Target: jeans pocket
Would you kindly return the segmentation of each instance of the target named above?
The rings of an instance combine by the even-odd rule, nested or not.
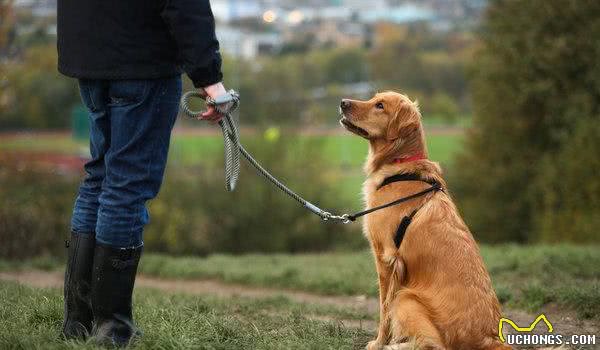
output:
[[[147,80],[117,80],[112,82],[111,82],[109,94],[109,104],[111,107],[138,104],[145,100],[149,83]]]
[[[79,88],[81,99],[86,108],[92,113],[95,113],[101,111],[103,105],[101,99],[101,89],[95,81],[79,79]]]

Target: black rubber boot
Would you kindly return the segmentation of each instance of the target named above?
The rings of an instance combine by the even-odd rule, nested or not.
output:
[[[95,239],[94,234],[79,234],[71,233],[71,240],[67,243],[68,249],[68,259],[65,273],[64,288],[64,319],[62,332],[64,337],[68,339],[84,339],[91,334],[92,328],[91,285],[92,268],[94,253]]]
[[[94,327],[93,334],[96,341],[104,345],[121,346],[126,346],[136,337],[142,334],[134,325],[132,314],[132,296],[137,269],[143,247],[133,248],[117,248],[97,243],[95,249],[92,278],[92,306],[94,318]]]

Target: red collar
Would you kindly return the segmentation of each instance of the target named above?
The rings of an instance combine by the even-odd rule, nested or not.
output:
[[[392,162],[398,164],[410,162],[420,160],[427,159],[427,158],[424,153],[421,153],[411,156],[396,158]]]

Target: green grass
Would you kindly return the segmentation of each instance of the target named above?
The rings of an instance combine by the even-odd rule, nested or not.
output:
[[[484,247],[483,252],[485,260],[493,280],[494,285],[502,302],[510,307],[519,308],[534,312],[539,310],[541,306],[552,303],[574,310],[583,318],[595,318],[600,320],[600,246],[577,246],[567,245],[545,246],[533,246],[527,247],[512,245],[508,245],[497,248]]]
[[[447,166],[451,164],[454,156],[462,149],[464,136],[462,135],[435,135],[427,138],[428,149],[430,154],[430,158],[435,161],[440,162],[443,166]]]
[[[339,166],[355,167],[359,170],[367,156],[368,145],[365,140],[351,135],[331,135],[329,136],[305,136],[293,143],[296,145],[311,140],[323,142],[324,152],[327,158]],[[222,155],[223,142],[221,136],[178,136],[172,141],[171,158],[186,165],[197,163],[202,163],[213,157]],[[448,165],[453,157],[462,146],[463,135],[457,134],[448,134],[446,135],[434,135],[428,138],[428,147],[431,159]],[[242,142],[249,140],[261,142],[260,136],[242,138]],[[264,145],[268,145],[266,139]]]
[[[0,151],[21,151],[44,152],[71,154],[78,154],[82,148],[87,146],[87,142],[77,141],[68,136],[49,134],[38,134],[33,133],[29,134],[25,134],[17,137],[9,137],[5,139],[0,139]]]
[[[175,163],[186,165],[202,164],[217,157],[221,157],[223,146],[222,136],[218,135],[196,136],[181,135],[173,137],[170,158]],[[0,140],[0,151],[18,151],[51,152],[71,154],[79,154],[86,147],[87,142],[73,140],[70,136],[41,134],[27,134],[19,137],[10,137],[5,140]],[[324,150],[327,157],[340,166],[360,167],[366,158],[367,150],[367,143],[358,137],[350,135],[333,135],[329,136],[305,136],[295,144],[311,139],[324,142]],[[453,156],[462,146],[462,134],[450,134],[448,135],[433,135],[428,138],[428,146],[431,159],[447,164],[451,162]],[[250,141],[263,142],[268,146],[267,140],[261,140],[263,136],[245,136],[241,141]]]
[[[321,142],[326,159],[332,163],[331,169],[326,169],[337,177],[338,191],[346,202],[359,204],[360,197],[359,193],[364,178],[362,167],[367,155],[368,143],[355,135],[337,135],[292,137],[293,141],[289,151],[293,153],[295,148],[308,141]],[[169,160],[169,171],[180,171],[182,167],[199,166],[222,166],[223,148],[222,135],[211,135],[199,136],[179,135],[172,138]],[[0,141],[0,154],[3,150],[16,151],[51,152],[71,154],[84,154],[86,149],[86,143],[74,141],[70,137],[58,135],[38,135],[32,134]],[[445,167],[450,166],[454,156],[462,147],[463,134],[440,134],[431,136],[427,139],[430,158],[441,163]],[[269,142],[260,135],[242,137],[242,142],[248,143],[248,148],[252,153],[253,147],[262,146],[269,147]]]
[[[169,158],[172,163],[184,165],[204,164],[208,161],[213,160],[215,157],[223,155],[223,140],[221,135],[211,135],[209,136],[177,136],[172,139],[170,150]]]
[[[294,152],[295,147],[308,140],[322,142],[325,158],[331,161],[333,165],[331,170],[338,179],[338,190],[345,201],[359,203],[360,191],[364,178],[362,167],[367,155],[368,145],[365,140],[351,135],[332,135],[328,136],[306,136],[296,139],[292,144],[290,152]],[[223,157],[223,142],[221,136],[179,136],[173,139],[170,155],[170,169],[174,169],[180,165],[186,166],[203,164],[215,165],[215,159],[219,159],[216,164],[220,164],[220,157]],[[463,136],[459,134],[452,134],[448,135],[436,135],[428,138],[428,147],[430,158],[439,162],[444,166],[449,166],[455,154],[461,149]],[[253,138],[244,138],[242,142],[246,140],[264,142],[268,147],[268,141]],[[247,148],[252,152],[252,147]]]
[[[426,128],[431,127],[450,128],[454,127],[454,128],[458,127],[467,128],[471,126],[473,119],[471,115],[464,115],[452,121],[451,121],[446,118],[439,116],[429,114],[425,116],[422,120],[423,124]]]
[[[370,252],[345,253],[290,255],[249,255],[237,256],[215,255],[205,258],[175,258],[158,255],[148,255],[140,267],[144,273],[164,277],[191,278],[212,278],[225,281],[260,286],[290,288],[325,294],[366,295],[377,296],[376,276]],[[574,310],[583,318],[600,317],[600,246],[575,246],[571,245],[537,246],[502,245],[500,246],[482,246],[482,253],[501,301],[507,306],[535,312],[542,306],[552,303]]]
[[[339,295],[348,295],[359,294],[376,295],[377,287],[372,259],[369,252],[351,253],[304,254],[300,255],[277,254],[267,255],[256,254],[236,256],[224,255],[213,255],[206,258],[184,257],[173,258],[169,256],[150,254],[144,257],[140,269],[142,273],[155,276],[169,278],[173,277],[186,279],[203,278],[216,279],[228,282],[258,286],[294,289],[324,294]]]
[[[232,283],[266,287],[292,289],[331,295],[377,295],[376,276],[370,252],[361,252],[289,255],[285,254],[262,255],[256,254],[235,256],[215,254],[205,258],[193,257],[173,257],[156,254],[145,254],[139,270],[146,275],[168,278],[195,279],[214,279]],[[543,306],[551,303],[576,312],[583,318],[600,318],[600,246],[553,245],[525,246],[514,245],[482,246],[482,253],[500,300],[506,306],[536,312]],[[61,268],[59,263],[51,259],[37,259],[26,263],[0,263],[0,270],[10,270],[17,267],[50,269]]]
[[[156,291],[143,289],[135,291],[134,318],[145,334],[132,348],[143,349],[358,349],[363,347],[372,335],[363,330],[347,328],[335,320],[338,316],[335,310],[330,310],[333,321],[316,321],[308,318],[315,312],[323,313],[323,309],[293,303],[284,298],[251,299],[239,298],[220,299],[216,297],[164,294]],[[63,312],[62,298],[60,289],[34,289],[0,281],[0,349],[92,349],[98,348],[91,342],[63,341],[59,336]]]

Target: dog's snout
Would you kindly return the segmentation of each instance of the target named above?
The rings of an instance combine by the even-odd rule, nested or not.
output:
[[[346,110],[351,106],[351,102],[349,100],[345,99],[343,99],[340,104],[340,106],[342,110]]]

